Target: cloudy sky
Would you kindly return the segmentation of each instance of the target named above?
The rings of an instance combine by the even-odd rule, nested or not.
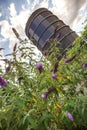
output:
[[[18,32],[24,40],[25,37],[26,39],[25,32],[25,25],[29,16],[30,16],[33,11],[41,7],[45,7],[49,9],[50,10],[67,24],[69,24],[71,28],[77,32],[77,33],[81,31],[83,26],[82,25],[82,24],[87,17],[87,0],[0,0],[0,47],[4,47],[6,49],[3,52],[4,55],[9,53],[10,51],[11,53],[12,48],[17,40],[13,32],[12,31],[12,27],[16,28]]]

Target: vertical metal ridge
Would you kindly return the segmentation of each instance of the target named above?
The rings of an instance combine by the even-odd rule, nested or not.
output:
[[[26,24],[26,28],[25,28],[25,31],[27,36],[29,33],[28,33],[28,30],[33,20],[34,21],[34,20],[39,14],[41,14],[42,12],[48,12],[48,10],[44,8],[41,9],[41,8],[32,13],[32,14],[28,20]],[[39,10],[41,10],[40,12]],[[49,11],[51,13],[51,12]],[[39,12],[38,11],[39,11]],[[38,12],[38,13],[37,12]]]
[[[46,20],[47,20],[47,18],[54,16],[58,19],[57,16],[56,16],[52,14],[51,14],[47,16],[38,24],[38,25],[35,29],[33,34],[32,37],[33,37],[35,33],[41,24],[42,23]]]
[[[48,30],[49,27],[59,21],[61,21],[61,22],[63,21],[58,19],[49,24],[49,26],[45,29],[41,35],[38,40],[38,44],[41,38],[45,32],[47,30]],[[53,31],[53,33],[54,33],[54,32]]]

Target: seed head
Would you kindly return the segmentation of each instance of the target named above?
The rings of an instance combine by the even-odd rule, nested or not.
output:
[[[7,81],[2,77],[0,75],[0,88],[2,88],[7,85]]]
[[[52,76],[53,79],[56,79],[57,78],[57,74],[54,73]]]
[[[58,40],[60,38],[61,34],[59,32],[56,37]]]
[[[10,67],[9,65],[6,69],[6,73],[10,71]]]
[[[46,92],[41,95],[42,99],[46,99],[48,95],[48,92]]]
[[[38,69],[42,69],[42,63],[37,63],[36,66]]]
[[[87,63],[85,63],[84,65],[83,63],[83,68],[87,68]]]
[[[67,115],[69,119],[70,119],[73,123],[74,119],[71,113],[68,112]]]

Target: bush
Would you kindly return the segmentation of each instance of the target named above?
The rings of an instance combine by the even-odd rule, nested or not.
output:
[[[7,54],[13,56],[12,60],[3,59],[5,63],[5,71],[3,71],[1,67],[0,72],[0,76],[1,74],[0,81],[0,129],[3,130],[74,130],[86,130],[87,128],[87,73],[87,25],[82,33],[82,36],[77,38],[73,44],[73,47],[67,50],[66,54],[63,55],[61,60],[58,62],[57,55],[59,52],[58,48],[56,48],[56,43],[59,42],[55,39],[51,41],[55,46],[55,47],[51,52],[49,56],[48,51],[46,57],[42,56],[36,59],[34,51],[34,47],[32,45],[31,47],[27,46],[28,42],[26,39],[22,41],[20,39],[20,44],[15,44],[12,54]]]

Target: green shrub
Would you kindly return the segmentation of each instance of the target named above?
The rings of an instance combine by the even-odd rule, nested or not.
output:
[[[13,59],[9,60],[3,59],[5,63],[6,68],[6,71],[0,70],[0,76],[1,74],[0,81],[0,129],[3,130],[74,130],[72,129],[79,130],[86,130],[87,128],[87,72],[87,25],[82,33],[82,36],[77,38],[73,44],[73,47],[67,50],[66,54],[62,56],[62,58],[59,62],[56,57],[56,54],[60,52],[59,51],[56,47],[57,40],[55,39],[51,42],[55,45],[55,49],[51,50],[51,54],[46,56],[47,57],[42,56],[36,59],[34,51],[34,47],[32,45],[31,47],[27,46],[28,42],[27,40],[20,41],[20,44],[15,44],[14,49],[12,54],[7,54],[9,55],[7,56],[12,55]]]

